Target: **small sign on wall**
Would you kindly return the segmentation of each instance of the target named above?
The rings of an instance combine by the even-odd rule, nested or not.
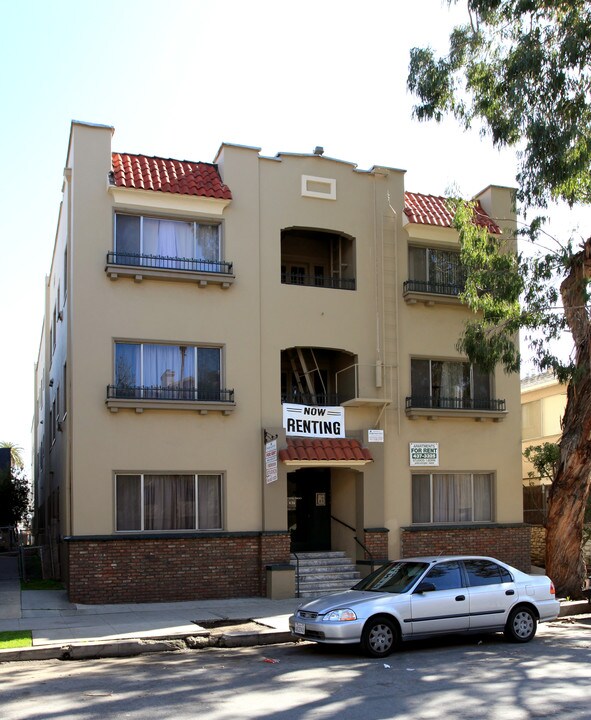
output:
[[[384,441],[384,430],[372,429],[368,429],[368,436],[367,438],[368,442],[372,442],[383,443]]]
[[[278,480],[278,467],[277,462],[278,458],[277,445],[277,440],[273,439],[265,444],[265,476],[267,485]]]
[[[410,466],[439,466],[439,443],[428,442],[416,443],[410,442]]]

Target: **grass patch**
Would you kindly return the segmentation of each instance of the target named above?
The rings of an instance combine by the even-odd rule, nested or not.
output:
[[[0,631],[0,649],[7,649],[32,646],[32,632],[28,630],[23,631]]]
[[[21,581],[21,590],[63,590],[64,588],[63,584],[59,581],[51,579],[34,579],[27,581]]]

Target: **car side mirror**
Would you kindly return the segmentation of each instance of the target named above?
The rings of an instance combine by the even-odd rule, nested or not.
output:
[[[415,593],[422,593],[436,591],[435,585],[431,582],[423,581],[416,587]]]

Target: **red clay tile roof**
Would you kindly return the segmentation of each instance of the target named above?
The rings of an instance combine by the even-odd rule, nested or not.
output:
[[[374,461],[367,447],[363,448],[356,439],[319,439],[297,438],[287,438],[287,448],[279,451],[279,459],[284,462],[289,461],[317,462],[336,461]]]
[[[220,199],[232,199],[231,191],[222,181],[216,165],[208,163],[184,161],[120,153],[112,153],[112,175],[114,186],[121,187],[167,192],[171,193]]]
[[[449,208],[447,198],[439,196],[426,195],[418,193],[405,192],[405,206],[404,211],[410,223],[452,227],[453,213]],[[475,224],[485,227],[493,234],[501,234],[501,229],[486,213],[478,201],[475,207]]]

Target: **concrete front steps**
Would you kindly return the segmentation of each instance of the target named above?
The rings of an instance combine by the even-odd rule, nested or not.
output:
[[[298,587],[297,568],[299,559],[299,597],[312,598],[325,594],[348,590],[360,580],[361,576],[352,560],[348,557],[344,551],[331,551],[329,552],[305,552],[297,553],[297,561],[295,555],[291,554],[291,564],[296,566],[296,592]]]

